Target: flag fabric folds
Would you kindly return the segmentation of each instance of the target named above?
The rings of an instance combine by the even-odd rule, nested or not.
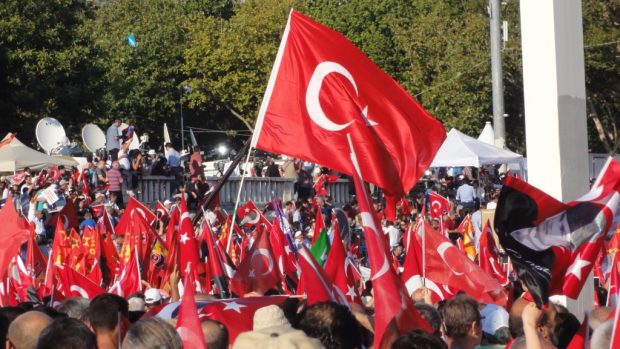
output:
[[[446,136],[443,126],[423,109],[408,93],[341,34],[312,20],[296,11],[291,12],[259,113],[252,145],[266,151],[288,155],[313,162],[353,176],[353,171],[348,158],[349,150],[346,134],[350,133],[358,151],[359,161],[366,180],[382,188],[393,196],[399,198],[416,183],[431,162]]]
[[[562,203],[530,185],[514,177],[507,177],[501,192],[495,215],[495,227],[500,243],[509,256],[519,277],[526,285],[533,300],[540,306],[548,303],[549,296],[556,294],[565,294],[570,297],[577,297],[592,268],[601,245],[600,239],[604,238],[611,229],[620,199],[620,163],[610,158],[589,192],[579,199],[567,204]]]

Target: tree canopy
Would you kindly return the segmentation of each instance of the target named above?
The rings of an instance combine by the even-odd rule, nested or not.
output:
[[[233,136],[253,128],[289,11],[293,8],[342,33],[398,82],[447,128],[455,127],[471,135],[477,135],[492,114],[487,0],[360,0],[352,1],[330,0],[112,0],[92,3],[78,0],[35,1],[31,0],[6,0],[0,10],[0,124],[4,131],[19,131],[26,142],[33,143],[34,125],[41,117],[50,116],[59,119],[73,139],[79,139],[79,129],[89,121],[105,127],[112,118],[136,119],[140,134],[147,132],[155,144],[160,144],[162,123],[167,123],[173,134],[178,134],[180,108],[183,104],[186,126],[219,130]],[[618,139],[619,43],[620,4],[607,0],[583,0],[583,11],[590,145],[592,151],[608,151]],[[518,1],[507,1],[502,4],[502,18],[508,22],[510,34],[503,51],[507,143],[513,150],[524,151],[524,126]],[[227,137],[222,135],[198,138],[203,144]],[[128,33],[138,40],[135,48],[127,44]]]

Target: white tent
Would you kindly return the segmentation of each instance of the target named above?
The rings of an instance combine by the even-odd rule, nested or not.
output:
[[[438,151],[430,167],[462,167],[467,166],[480,167],[484,165],[497,164],[519,164],[520,168],[524,169],[524,161],[523,156],[515,153],[475,139],[466,135],[453,128],[448,134],[446,139]]]
[[[77,166],[77,162],[70,158],[50,156],[35,150],[25,145],[11,134],[8,134],[0,144],[0,173],[5,172],[9,172],[13,173],[22,170],[26,167],[36,170],[42,169],[46,167],[56,165],[73,166]]]

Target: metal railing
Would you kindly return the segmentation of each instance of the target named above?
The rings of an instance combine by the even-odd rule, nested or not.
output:
[[[288,178],[266,177],[247,177],[244,181],[240,202],[244,203],[251,199],[257,205],[264,205],[272,200],[272,192],[280,199],[284,202],[296,199],[294,191],[294,180]],[[138,179],[138,185],[134,192],[138,200],[146,204],[154,205],[156,201],[163,201],[172,197],[172,188],[173,177],[159,176],[143,176]],[[219,194],[220,204],[223,208],[230,209],[234,207],[235,202],[239,188],[241,177],[230,177],[223,186]],[[349,181],[341,179],[334,183],[328,183],[326,187],[332,199],[335,206],[340,207],[350,201],[349,188]],[[221,178],[219,177],[208,177],[207,181],[211,187]],[[125,181],[122,188],[123,192],[126,193],[127,188]],[[128,195],[124,195],[125,202],[128,200]]]
[[[172,191],[171,189],[174,178],[166,176],[143,176],[138,179],[137,187],[134,191],[136,199],[146,204],[155,204],[158,200],[162,202],[167,199],[171,199],[172,195]],[[123,184],[122,188],[124,195],[124,200],[127,201],[130,197],[125,193],[127,192],[126,181]]]
[[[244,181],[243,188],[241,194],[240,201],[241,205],[251,199],[259,207],[271,201],[272,199],[271,195],[273,191],[275,196],[284,202],[296,199],[294,191],[294,180],[289,178],[267,177],[247,177]],[[220,192],[220,205],[226,209],[230,209],[234,207],[239,188],[241,177],[231,177],[223,186]],[[338,207],[342,206],[349,201],[349,180],[338,180],[336,183],[327,183],[327,189],[333,200],[333,204]],[[220,177],[208,177],[207,180],[210,185],[214,185]]]

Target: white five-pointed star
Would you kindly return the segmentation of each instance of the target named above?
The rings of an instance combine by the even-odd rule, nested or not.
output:
[[[255,273],[254,269],[250,269],[248,277],[249,276],[250,278],[254,278],[255,277]]]
[[[186,234],[188,233],[185,233],[181,234],[180,238],[180,242],[183,244],[185,244],[189,239],[188,235]]]
[[[349,285],[347,285],[347,291],[346,295],[350,297],[351,300],[355,299],[355,297],[356,295],[353,287]]]
[[[225,308],[222,310],[233,310],[240,314],[241,312],[241,308],[247,307],[246,305],[240,304],[234,301],[225,303]]]
[[[248,212],[249,214],[250,210],[249,208],[245,208],[244,210],[247,214]]]
[[[582,269],[587,266],[591,264],[589,261],[581,259],[581,255],[579,254],[578,254],[575,260],[568,269],[566,275],[572,274],[579,280],[581,280],[582,273]]]

